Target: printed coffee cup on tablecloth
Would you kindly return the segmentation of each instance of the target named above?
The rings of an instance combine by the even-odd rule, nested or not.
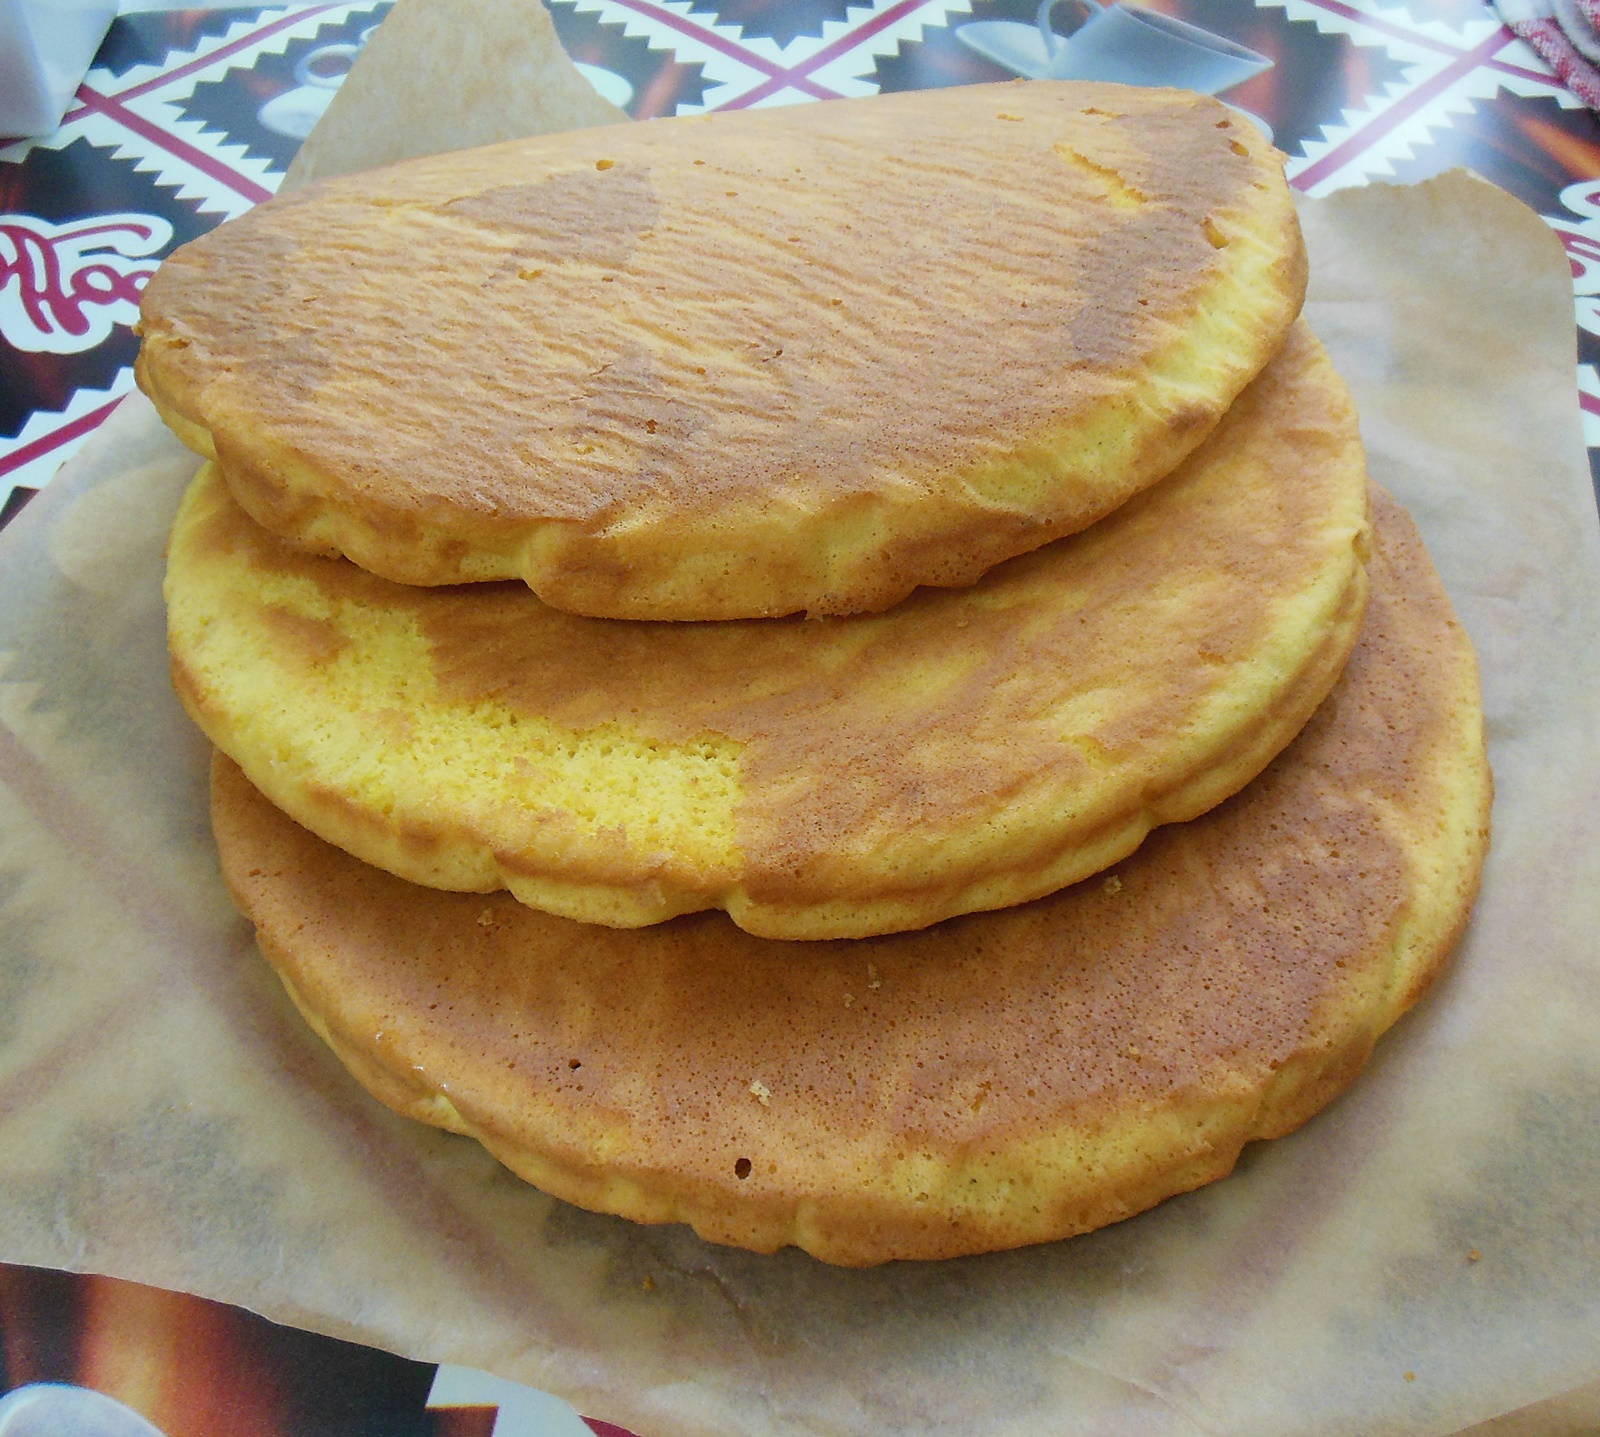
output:
[[[1272,67],[1271,58],[1175,17],[1125,3],[1100,4],[1098,0],[1078,0],[1089,12],[1083,24],[1065,40],[1051,28],[1050,17],[1060,0],[1042,0],[1036,19],[1049,57],[1045,77],[1056,79],[1090,79],[1144,86],[1168,85],[1214,95]]]

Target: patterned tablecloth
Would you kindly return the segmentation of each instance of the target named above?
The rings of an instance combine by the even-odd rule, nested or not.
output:
[[[127,0],[62,126],[47,138],[0,147],[0,523],[14,515],[132,386],[133,323],[143,280],[169,250],[268,196],[367,34],[388,9],[384,0],[271,8],[147,9],[162,0]],[[1597,477],[1600,460],[1600,123],[1480,0],[1170,0],[1158,7],[1253,49],[1272,63],[1223,93],[1275,134],[1294,184],[1311,195],[1377,180],[1411,181],[1466,164],[1536,208],[1562,237],[1572,262],[1578,330],[1577,401]],[[602,91],[641,118],[1002,79],[1024,69],[1044,42],[1032,27],[1036,0],[701,0],[551,0],[560,37]],[[1062,0],[1055,24],[1070,29],[1073,7],[1093,0]]]

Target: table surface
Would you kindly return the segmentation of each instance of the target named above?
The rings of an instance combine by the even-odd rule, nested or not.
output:
[[[626,1430],[598,1419],[582,1419],[552,1396],[474,1370],[426,1363],[276,1324],[242,1309],[116,1279],[0,1263],[0,1394],[0,1434],[54,1430],[77,1437],[322,1437],[633,1437]],[[44,1398],[49,1405],[20,1420],[17,1408]],[[129,1407],[151,1424],[148,1429],[126,1420]]]
[[[165,10],[163,0],[126,0],[69,112],[54,135],[0,148],[0,524],[12,518],[131,388],[138,292],[155,263],[173,248],[267,197],[386,2]],[[1573,266],[1578,349],[1575,394],[1598,487],[1600,465],[1600,122],[1480,0],[1154,0],[1159,8],[1254,49],[1273,63],[1222,96],[1272,129],[1295,186],[1314,196],[1369,181],[1413,181],[1465,164],[1530,204],[1562,237]],[[1033,25],[1035,0],[724,0],[591,0],[548,0],[561,39],[594,80],[638,118],[1012,78],[1015,72],[982,53],[980,21]],[[1073,23],[1064,4],[1055,23]]]

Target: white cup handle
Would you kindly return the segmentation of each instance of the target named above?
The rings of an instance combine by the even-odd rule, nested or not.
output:
[[[1037,13],[1037,24],[1043,38],[1047,57],[1054,57],[1063,39],[1053,29],[1050,22],[1050,17],[1055,7],[1062,0],[1041,0]],[[1096,12],[1108,7],[1099,0],[1073,0],[1084,9],[1085,22]]]

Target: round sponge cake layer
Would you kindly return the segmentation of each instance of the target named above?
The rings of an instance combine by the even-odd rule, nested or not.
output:
[[[442,156],[313,186],[258,208],[169,257],[144,293],[139,380],[186,442],[217,461],[240,503],[267,529],[396,581],[423,585],[521,577],[551,605],[582,614],[643,619],[705,619],[884,610],[920,584],[964,585],[1001,560],[1083,527],[1174,468],[1278,348],[1303,299],[1305,257],[1279,154],[1218,102],[1182,92],[1038,83],[973,87],[585,131]]]
[[[1087,531],[1006,563],[967,590],[923,590],[883,616],[658,625],[580,618],[551,609],[518,584],[427,589],[391,584],[342,561],[305,556],[255,526],[212,473],[202,473],[182,506],[169,547],[169,631],[176,687],[202,728],[286,813],[358,857],[425,885],[478,892],[506,887],[525,903],[580,920],[631,927],[721,906],[746,930],[783,938],[856,937],[920,927],[956,913],[1026,901],[1115,863],[1159,823],[1188,819],[1236,791],[1289,742],[1334,682],[1355,638],[1366,590],[1367,482],[1352,405],[1320,347],[1303,329],[1182,470]]]
[[[713,914],[629,934],[550,918],[504,898],[445,894],[410,886],[317,840],[272,808],[225,759],[213,771],[214,819],[228,883],[300,1008],[361,1081],[399,1111],[477,1138],[520,1174],[558,1197],[640,1221],[689,1221],[705,1238],[766,1251],[791,1243],[838,1264],[953,1256],[1054,1239],[1114,1221],[1229,1172],[1244,1141],[1291,1131],[1351,1082],[1379,1036],[1433,979],[1468,914],[1486,844],[1490,792],[1474,659],[1408,520],[1390,501],[1380,501],[1372,599],[1361,639],[1338,687],[1291,748],[1247,790],[1200,819],[1161,831],[1112,874],[1004,913],[967,916],[914,935],[803,948],[752,938]]]

